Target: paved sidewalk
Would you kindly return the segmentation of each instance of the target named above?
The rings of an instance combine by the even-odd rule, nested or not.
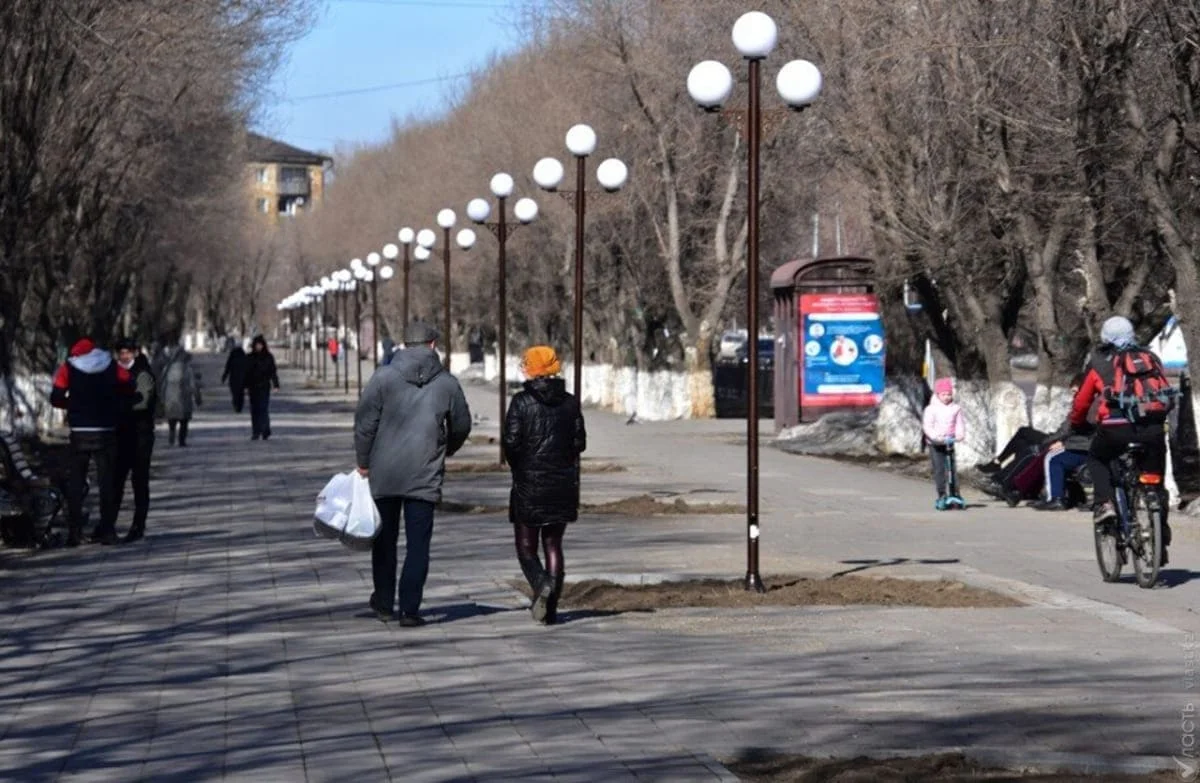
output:
[[[351,467],[351,405],[342,394],[305,388],[303,372],[285,370],[269,443],[250,442],[248,418],[234,416],[214,389],[185,450],[157,446],[149,535],[142,544],[29,554],[0,549],[0,778],[16,780],[665,780],[734,780],[717,761],[760,748],[826,755],[967,749],[982,759],[1145,769],[1170,766],[1182,747],[1180,712],[1194,697],[1198,630],[1190,564],[1200,561],[1195,534],[1180,533],[1168,589],[1148,591],[1098,580],[1084,515],[1046,514],[983,504],[962,514],[933,513],[929,489],[920,482],[762,449],[763,574],[865,572],[920,575],[947,574],[1025,596],[1029,607],[999,610],[839,608],[666,611],[609,616],[569,610],[558,628],[536,627],[509,585],[519,575],[504,514],[439,514],[425,608],[436,624],[413,630],[378,623],[365,612],[371,562],[311,533],[312,497],[332,472]],[[626,471],[585,474],[585,503],[649,493],[700,501],[743,502],[745,481],[744,424],[726,421],[625,424],[623,418],[590,411],[590,460],[622,463]],[[744,516],[585,517],[567,533],[568,576],[637,579],[695,575],[740,577],[744,572]],[[468,396],[481,422],[461,461],[495,460],[495,388],[471,385]],[[508,486],[502,474],[452,473],[446,500],[503,506]],[[209,379],[216,360],[201,358]]]

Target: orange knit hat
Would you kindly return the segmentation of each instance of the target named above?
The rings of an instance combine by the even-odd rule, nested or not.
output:
[[[526,376],[531,379],[539,377],[557,375],[561,370],[561,365],[553,348],[543,345],[530,347],[524,354],[522,368]]]

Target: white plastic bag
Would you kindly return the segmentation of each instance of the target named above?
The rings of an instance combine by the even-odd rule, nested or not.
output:
[[[334,475],[318,496],[314,516],[314,531],[320,536],[337,539],[350,548],[359,549],[370,549],[378,530],[380,522],[377,508],[371,496],[369,482],[356,471]]]

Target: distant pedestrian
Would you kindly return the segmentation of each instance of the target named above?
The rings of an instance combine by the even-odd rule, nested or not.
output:
[[[937,495],[936,507],[942,510],[954,490],[949,484],[950,461],[954,444],[965,437],[965,428],[962,409],[954,400],[953,383],[950,378],[940,378],[935,382],[934,395],[923,415],[923,431],[930,449],[932,473]]]
[[[337,364],[339,352],[339,340],[335,337],[330,337],[327,342],[327,349],[333,364]]]
[[[167,346],[160,360],[160,365],[154,373],[158,381],[158,401],[160,416],[168,421],[168,445],[175,446],[177,433],[179,447],[186,447],[190,420],[194,412],[194,408],[202,403],[200,385],[193,368],[192,355],[176,343]]]
[[[245,385],[249,392],[252,424],[252,440],[269,439],[271,432],[269,413],[270,392],[273,386],[277,391],[280,387],[274,358],[267,346],[265,339],[261,336],[256,336],[253,340],[250,354],[247,358],[247,364],[245,376]]]
[[[397,547],[400,519],[404,519],[406,551],[398,587],[400,626],[415,627],[426,624],[419,612],[428,571],[435,504],[440,501],[446,458],[459,450],[470,433],[472,417],[460,383],[444,369],[434,348],[439,332],[420,321],[405,326],[403,349],[396,352],[391,363],[373,374],[362,396],[355,419],[355,448],[359,473],[368,477],[381,519],[381,528],[374,542],[372,557],[374,590],[368,604],[380,619],[390,619],[397,592]]]
[[[240,344],[235,344],[229,352],[221,379],[221,383],[227,383],[231,393],[232,403],[235,412],[240,414],[244,407],[246,384],[247,355]]]
[[[567,524],[577,520],[580,495],[580,455],[586,450],[586,434],[583,416],[577,398],[566,391],[564,380],[559,376],[561,365],[555,351],[550,346],[534,346],[525,352],[522,367],[527,378],[523,390],[514,396],[507,414],[502,437],[504,452],[513,474],[509,506],[509,520],[513,525],[518,561],[534,595],[531,610],[534,620],[553,625],[557,619],[557,604],[563,588],[565,566],[562,544]],[[545,568],[539,556],[540,547],[545,551]]]
[[[76,342],[69,351],[69,359],[56,370],[51,395],[51,405],[67,410],[67,422],[70,429],[69,450],[69,471],[67,492],[68,518],[67,546],[77,546],[81,541],[83,524],[83,500],[86,492],[89,464],[95,463],[101,516],[91,535],[92,540],[105,544],[116,543],[115,523],[118,511],[114,475],[117,450],[116,432],[123,405],[127,405],[133,394],[131,374],[116,364],[109,352],[96,347],[92,339],[84,338]]]
[[[150,501],[150,469],[154,438],[157,386],[149,361],[135,340],[119,341],[117,357],[119,367],[130,373],[134,384],[134,396],[130,404],[123,411],[117,427],[116,465],[114,478],[115,488],[115,501],[118,511],[122,505],[126,480],[132,477],[134,504],[133,521],[122,543],[132,543],[141,539],[145,533]]]

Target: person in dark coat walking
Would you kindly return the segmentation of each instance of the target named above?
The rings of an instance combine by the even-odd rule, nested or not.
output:
[[[56,370],[50,399],[52,406],[67,410],[67,420],[70,430],[67,498],[69,531],[66,546],[76,546],[81,542],[83,523],[83,502],[86,491],[89,464],[94,463],[96,467],[101,518],[91,534],[92,540],[105,544],[117,543],[115,524],[118,511],[115,495],[116,430],[122,410],[132,396],[133,386],[129,372],[116,364],[108,351],[96,347],[92,339],[84,338],[76,342],[69,351],[69,359]]]
[[[231,393],[232,403],[235,412],[240,414],[243,410],[244,406],[246,385],[245,380],[248,360],[245,351],[238,343],[230,350],[221,379],[223,383],[227,382]]]
[[[531,612],[535,620],[548,624],[556,623],[558,600],[563,588],[565,566],[562,543],[567,524],[577,520],[580,494],[580,456],[586,448],[586,432],[580,405],[576,397],[566,391],[564,380],[558,376],[562,367],[552,347],[535,345],[525,353],[522,366],[527,379],[523,390],[514,396],[507,414],[502,439],[505,456],[511,468],[513,482],[510,495],[509,520],[513,524],[518,561],[533,593]],[[539,538],[546,557],[544,568],[539,555]]]
[[[369,478],[370,488],[380,516],[380,528],[372,550],[373,588],[368,604],[380,620],[391,619],[393,602],[398,594],[400,614],[399,622],[402,627],[416,627],[426,624],[418,613],[428,572],[435,504],[440,501],[446,458],[461,449],[471,431],[472,417],[459,381],[446,371],[434,347],[439,335],[436,329],[418,321],[404,327],[404,348],[396,352],[391,363],[380,367],[372,376],[362,396],[355,418],[355,449],[359,474]],[[397,586],[397,548],[400,520],[403,515],[406,553]]]
[[[117,443],[115,477],[115,503],[119,511],[123,501],[125,485],[132,473],[134,508],[132,524],[122,542],[131,544],[144,537],[150,501],[149,483],[151,459],[155,437],[155,413],[157,406],[157,385],[149,361],[135,340],[126,339],[118,342],[117,365],[132,375],[135,395],[120,417],[117,427]]]
[[[251,352],[247,359],[247,365],[245,375],[245,386],[249,393],[252,424],[252,440],[268,440],[271,434],[269,407],[271,388],[280,389],[275,361],[267,346],[265,339],[261,336],[256,336],[252,342]]]

